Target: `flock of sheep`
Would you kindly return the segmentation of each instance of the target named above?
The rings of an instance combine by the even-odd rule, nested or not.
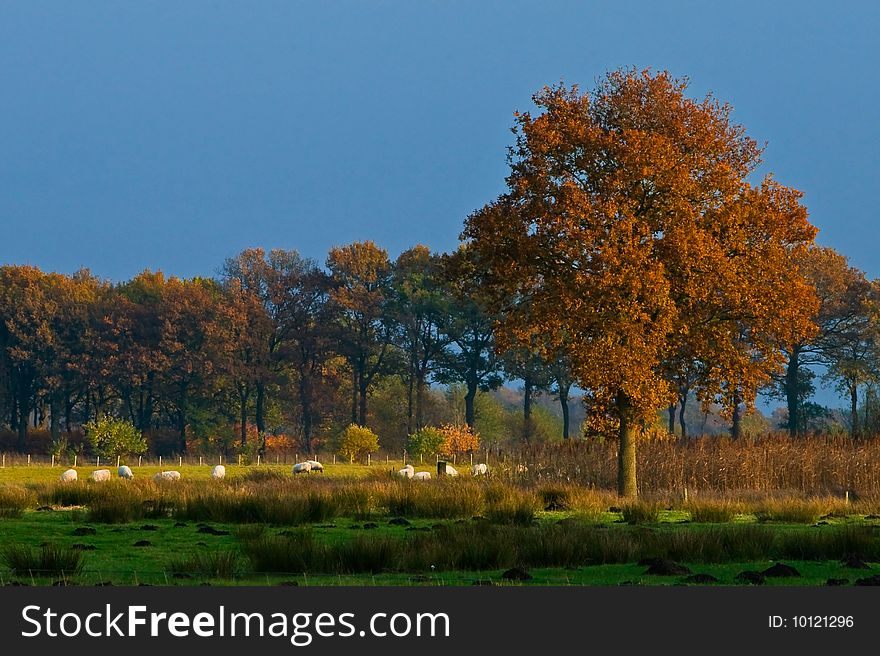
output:
[[[408,464],[396,473],[400,476],[408,479],[419,480],[430,480],[431,476],[430,472],[416,472],[412,464]],[[471,473],[474,476],[483,476],[488,475],[488,466],[484,463],[479,463],[472,466]],[[460,474],[453,466],[445,463],[445,475],[454,477]]]
[[[308,460],[303,462],[295,464],[292,469],[292,475],[303,473],[324,472],[323,464],[315,460]],[[415,472],[413,465],[409,464],[396,473],[400,476],[408,479],[419,480],[429,480],[431,476],[430,472]],[[181,474],[177,471],[170,470],[160,472],[154,475],[154,480],[158,482],[180,480]],[[112,472],[108,469],[99,469],[91,473],[88,480],[94,482],[102,482],[110,480]],[[75,469],[71,468],[63,472],[60,477],[61,482],[74,482],[78,480],[78,474]],[[218,480],[225,478],[226,472],[224,465],[217,464],[212,468],[211,479]],[[117,471],[117,476],[122,479],[132,479],[134,475],[130,467],[126,465],[120,465]],[[471,472],[473,476],[483,476],[488,474],[488,467],[484,462],[472,466]],[[458,471],[451,465],[445,463],[445,475],[450,476],[459,476]]]

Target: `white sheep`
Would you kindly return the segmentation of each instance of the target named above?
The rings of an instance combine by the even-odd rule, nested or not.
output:
[[[300,463],[296,463],[293,467],[292,472],[295,475],[299,473],[308,473],[312,470],[312,466],[309,461]]]
[[[473,465],[471,472],[473,476],[481,476],[488,475],[488,466],[484,463],[480,463]]]
[[[412,476],[413,480],[431,480],[431,472],[417,472]]]
[[[324,468],[322,464],[315,460],[310,460],[306,461],[311,465],[311,471],[316,472],[323,472]]]
[[[154,476],[154,480],[158,482],[165,481],[178,481],[181,477],[180,472],[176,471],[163,471],[158,473]]]
[[[215,480],[219,480],[224,478],[226,474],[225,466],[218,464],[213,467],[211,475],[211,478]]]
[[[445,467],[445,475],[450,476],[454,477],[459,475],[459,472],[451,465],[447,463]]]
[[[413,478],[415,473],[414,467],[410,464],[407,464],[404,468],[398,471],[397,474],[398,475],[405,478]]]
[[[77,470],[70,468],[72,469],[68,469],[62,473],[59,480],[63,483],[73,482],[77,481],[78,477]]]
[[[107,469],[99,469],[101,470],[96,470],[90,475],[89,480],[93,482],[102,482],[109,481],[111,477],[111,472]]]
[[[117,472],[119,478],[128,479],[133,479],[133,473],[129,466],[125,465],[119,465]]]

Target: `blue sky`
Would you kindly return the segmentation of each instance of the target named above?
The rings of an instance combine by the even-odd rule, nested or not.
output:
[[[513,111],[530,107],[530,95],[543,85],[563,80],[589,88],[606,69],[635,65],[690,76],[695,97],[710,91],[734,106],[734,119],[766,146],[764,168],[783,182],[802,189],[821,243],[838,249],[873,277],[880,276],[874,195],[880,173],[880,121],[876,120],[880,82],[875,30],[880,21],[880,4],[800,2],[258,2],[25,2],[0,1],[0,261],[69,272],[86,265],[99,276],[119,280],[151,267],[182,276],[213,274],[224,258],[250,246],[291,248],[322,261],[331,246],[371,237],[394,255],[417,242],[439,250],[454,249],[464,216],[502,191]]]

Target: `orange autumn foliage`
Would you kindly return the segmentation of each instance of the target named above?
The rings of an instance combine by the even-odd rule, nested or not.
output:
[[[686,97],[687,82],[663,72],[620,70],[609,73],[591,93],[561,86],[545,88],[532,98],[541,113],[517,113],[507,193],[468,217],[463,235],[500,315],[498,341],[502,348],[537,347],[546,355],[563,348],[568,352],[574,377],[590,394],[595,407],[612,415],[619,423],[619,494],[636,496],[635,447],[637,425],[676,398],[668,370],[699,362],[699,393],[731,407],[752,401],[757,391],[782,364],[780,346],[814,330],[815,293],[791,263],[812,241],[816,232],[799,200],[802,194],[767,177],[756,185],[748,181],[760,161],[761,148],[729,119],[731,108],[709,96],[699,101]]]

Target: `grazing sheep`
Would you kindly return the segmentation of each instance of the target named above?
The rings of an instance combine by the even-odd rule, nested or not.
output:
[[[295,475],[299,473],[309,473],[312,468],[310,462],[306,461],[307,462],[297,463],[293,466],[292,473]]]
[[[412,476],[413,480],[427,480],[431,479],[431,475],[430,472],[417,472]]]
[[[459,475],[459,472],[451,465],[447,463],[445,467],[445,475],[454,477]]]
[[[154,480],[158,482],[165,481],[178,481],[181,477],[180,472],[176,471],[163,471],[158,473],[154,476]]]
[[[402,469],[397,472],[398,475],[405,478],[413,478],[415,473],[414,467],[409,464]]]
[[[71,468],[63,472],[60,477],[60,481],[64,483],[77,481],[78,477],[77,471]]]
[[[484,463],[480,463],[473,465],[471,474],[474,476],[479,476],[488,475],[488,466]]]
[[[219,480],[224,478],[226,474],[225,466],[219,464],[214,466],[211,474],[211,478],[215,480]]]
[[[131,469],[126,465],[120,465],[117,472],[119,478],[128,479],[133,479],[133,473]]]
[[[311,471],[316,472],[323,472],[324,469],[322,464],[315,460],[309,460],[305,462],[308,462],[311,466]]]
[[[89,480],[93,482],[102,482],[109,481],[111,477],[111,472],[107,469],[99,469],[101,470],[96,470],[90,475]]]

